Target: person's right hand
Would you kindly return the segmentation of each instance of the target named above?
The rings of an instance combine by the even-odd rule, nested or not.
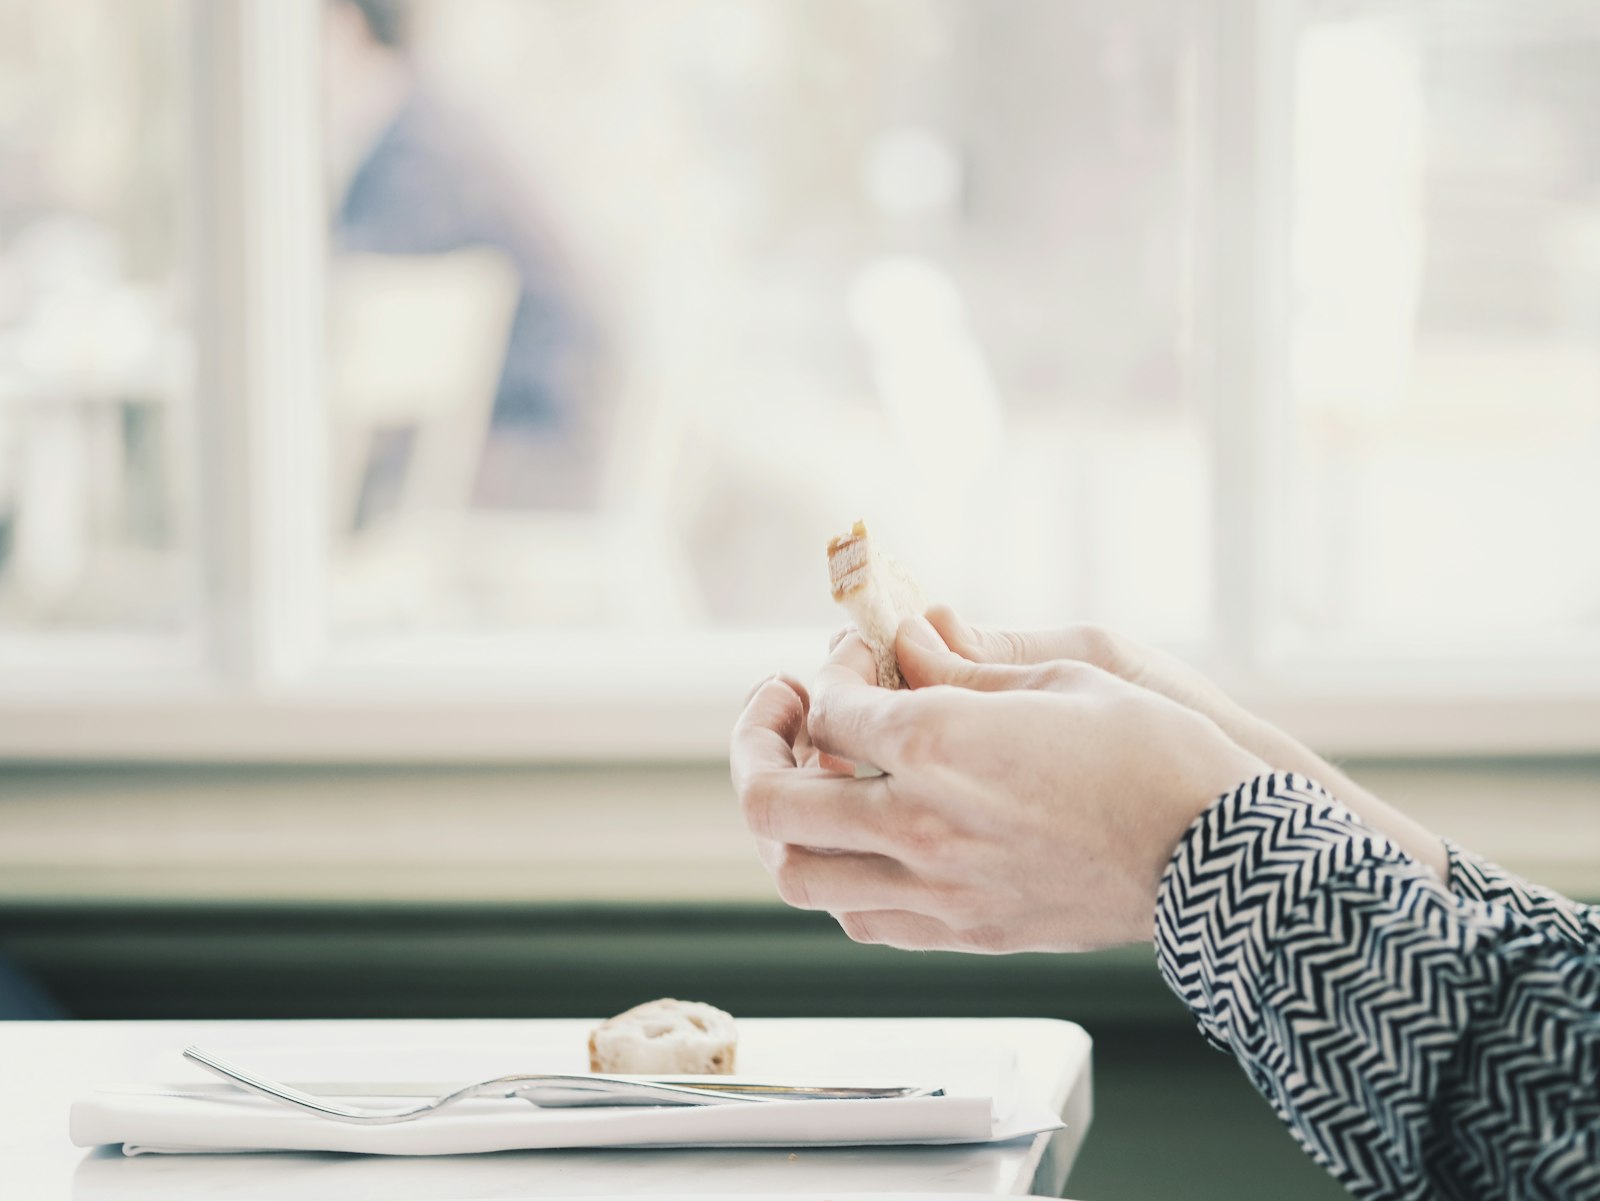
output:
[[[1205,676],[1179,660],[1096,624],[1081,623],[1049,631],[1009,631],[970,626],[947,606],[936,606],[927,612],[927,622],[951,650],[973,664],[974,674],[982,668],[1012,669],[1023,687],[1049,687],[1062,662],[1085,663],[1170,699],[1209,718],[1241,748],[1274,767],[1298,772],[1319,781],[1359,816],[1444,878],[1448,870],[1447,857],[1439,838],[1374,795],[1293,737],[1239,705]],[[936,681],[919,679],[916,657],[901,655],[902,674],[911,688]]]

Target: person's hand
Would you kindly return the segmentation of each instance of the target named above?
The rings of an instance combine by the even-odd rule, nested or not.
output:
[[[1284,736],[1241,706],[1198,671],[1174,657],[1142,645],[1106,627],[1084,622],[1052,630],[1016,631],[971,626],[946,605],[928,609],[925,620],[948,648],[969,662],[975,672],[989,666],[1026,669],[1015,678],[1028,681],[1024,686],[1045,686],[1052,680],[1057,662],[1088,663],[1137,686],[1146,688],[1210,718],[1235,742],[1263,758],[1272,759],[1279,750],[1272,735]],[[952,668],[949,683],[961,683],[960,668]],[[908,677],[908,686],[920,686]]]
[[[970,663],[973,674],[1000,671],[1022,687],[1050,687],[1062,661],[1090,664],[1133,684],[1159,694],[1208,717],[1237,745],[1276,768],[1296,771],[1317,780],[1362,818],[1442,877],[1448,872],[1447,855],[1438,837],[1355,782],[1349,776],[1285,732],[1242,707],[1199,672],[1175,658],[1098,625],[1078,624],[1054,630],[1020,632],[971,627],[946,606],[930,608],[925,619],[942,642]],[[900,640],[902,674],[913,689],[925,683],[964,684],[963,671],[944,665],[944,676],[937,680],[918,677],[921,661],[907,629]],[[915,621],[907,627],[924,628]]]
[[[782,672],[758,683],[747,695],[745,709],[735,733],[730,763],[736,789],[742,796],[749,779],[741,779],[741,772],[767,770],[774,764],[804,772],[809,777],[853,774],[853,767],[822,755],[811,742],[806,719],[809,708],[809,695],[803,684]],[[756,837],[757,852],[770,871],[783,860],[784,848],[773,840]]]
[[[911,948],[987,951],[1076,950],[1150,938],[1159,880],[1186,828],[1214,798],[1265,769],[1199,713],[1081,662],[1054,665],[1048,690],[1028,686],[1005,664],[984,672],[941,645],[909,646],[909,630],[898,651],[923,686],[895,693],[876,687],[871,654],[853,634],[841,641],[818,677],[813,698],[792,682],[770,680],[756,691],[735,729],[731,751],[732,776],[746,819],[786,902],[834,914],[851,938]],[[881,769],[885,775],[860,779],[808,763],[817,752]]]

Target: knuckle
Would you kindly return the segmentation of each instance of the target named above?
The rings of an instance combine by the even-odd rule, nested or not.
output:
[[[1119,638],[1110,629],[1097,623],[1083,622],[1069,627],[1070,642],[1078,651],[1078,659],[1113,673],[1120,658]]]
[[[1082,665],[1069,660],[1054,660],[1031,668],[1023,678],[1022,683],[1026,689],[1040,691],[1072,686],[1078,677]]]
[[[1020,632],[1009,630],[993,631],[994,649],[994,657],[998,662],[1020,664],[1028,662],[1032,656],[1028,639]]]
[[[981,665],[958,655],[945,658],[940,665],[939,684],[925,684],[917,690],[914,696],[918,693],[925,695],[940,687],[970,687],[974,679],[982,669]]]
[[[879,729],[880,741],[888,753],[898,761],[904,761],[912,757],[921,748],[921,737],[916,713],[921,709],[920,698],[913,696],[883,719]]]
[[[935,883],[928,886],[928,902],[932,914],[945,924],[955,929],[959,929],[978,924],[981,919],[981,906],[970,889],[962,885],[951,883]]]
[[[955,690],[947,686],[937,686],[921,690],[910,696],[890,725],[889,738],[900,760],[928,766],[937,766],[947,761],[953,728],[948,695]]]
[[[817,738],[825,729],[832,716],[832,703],[826,690],[822,690],[813,696],[807,719],[807,730],[813,739]]]
[[[1085,687],[1098,679],[1103,679],[1106,673],[1097,665],[1084,660],[1070,658],[1054,660],[1035,669],[1041,674],[1037,687],[1042,689],[1071,690]]]
[[[827,690],[821,690],[812,699],[808,718],[807,729],[812,741],[820,745],[831,738],[836,738],[841,732],[841,723],[836,704]]]
[[[896,726],[889,738],[896,761],[903,764],[928,765],[937,745],[936,740],[926,727],[907,722]]]
[[[1208,720],[1191,710],[1167,701],[1117,679],[1110,679],[1098,698],[1109,721],[1114,724],[1135,723],[1130,728],[1148,728],[1152,721],[1163,722],[1166,729],[1175,729],[1181,725],[1193,726],[1192,719]]]
[[[940,864],[948,860],[953,842],[951,824],[942,815],[926,809],[918,808],[905,813],[897,824],[894,833],[895,845],[907,859],[928,866]]]

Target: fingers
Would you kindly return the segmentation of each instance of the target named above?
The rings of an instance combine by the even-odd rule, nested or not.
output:
[[[903,622],[896,641],[896,653],[902,674],[912,689],[945,685],[980,691],[1000,691],[1041,686],[1047,682],[1037,667],[1012,665],[1007,663],[975,662],[951,650],[928,619],[917,617]]]
[[[798,683],[779,675],[758,685],[735,727],[730,748],[730,774],[748,825],[761,843],[792,843],[872,853],[891,851],[895,842],[882,828],[887,789],[882,778],[856,779],[853,764],[819,755],[823,768],[801,767],[798,755],[810,753],[806,724],[808,695]]]
[[[899,843],[888,822],[889,798],[884,778],[857,779],[817,769],[775,768],[748,776],[738,796],[747,826],[759,840],[871,854],[893,854]]]
[[[939,949],[997,953],[1011,948],[1014,938],[996,924],[970,924],[960,908],[943,903],[938,892],[913,870],[892,858],[868,855],[832,854],[799,847],[783,847],[776,861],[768,861],[783,900],[794,908],[829,911],[853,940],[911,949]]]
[[[834,854],[803,847],[787,846],[772,872],[780,897],[793,908],[827,911],[891,908],[917,903],[925,890],[914,873],[894,859],[878,855]]]
[[[1091,664],[1111,673],[1128,677],[1126,666],[1132,658],[1127,641],[1106,628],[1089,623],[1077,623],[1057,630],[1035,631],[1009,631],[970,626],[947,606],[935,606],[927,611],[927,620],[944,643],[959,656],[978,663],[1022,665],[1042,664],[1054,660],[1073,660]]]
[[[876,669],[871,651],[857,634],[851,633],[841,640],[815,679],[808,728],[812,744],[833,762],[871,764],[887,770],[894,758],[893,731],[907,696],[876,687]]]
[[[848,776],[855,774],[855,764],[838,756],[830,754],[819,749],[817,753],[817,764],[827,770]],[[848,625],[838,629],[830,638],[828,649],[831,656],[845,639],[856,632],[855,627]],[[804,737],[810,745],[809,729]],[[874,665],[872,680],[876,680],[876,670]]]
[[[992,953],[1005,949],[985,932],[960,930],[934,917],[906,910],[868,910],[849,912],[841,911],[833,913],[841,927],[852,940],[859,943],[878,944],[908,950],[936,950]]]
[[[962,619],[949,606],[937,605],[927,610],[926,619],[947,647],[964,658],[979,663],[1020,663],[1020,648],[1012,642],[1005,632],[991,631],[971,626]]]
[[[962,657],[952,651],[932,624],[926,618],[914,617],[903,622],[896,638],[896,656],[908,686],[914,689],[943,684],[961,687],[974,687],[978,677],[988,666]]]
[[[806,720],[807,698],[803,688],[780,677],[774,677],[759,684],[750,697],[734,729],[730,747],[730,768],[735,788],[742,795],[754,775],[769,770],[796,767],[794,744]]]

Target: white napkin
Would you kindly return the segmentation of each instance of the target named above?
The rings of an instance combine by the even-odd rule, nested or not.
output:
[[[78,1146],[121,1144],[125,1154],[266,1151],[325,1151],[393,1155],[442,1155],[540,1148],[994,1143],[1062,1127],[1048,1105],[1013,1106],[1008,1091],[1009,1065],[989,1063],[981,1070],[968,1063],[937,1072],[945,1097],[833,1101],[800,1100],[697,1107],[641,1107],[541,1109],[521,1100],[477,1099],[413,1122],[384,1126],[360,1126],[326,1120],[263,1099],[226,1093],[182,1094],[183,1082],[162,1093],[148,1085],[106,1086],[76,1100],[71,1107],[70,1138]],[[315,1052],[321,1071],[276,1076],[281,1079],[338,1078],[376,1081],[429,1079],[412,1069],[422,1064],[396,1062],[393,1053],[346,1056],[344,1065],[330,1064],[327,1050]],[[243,1050],[228,1057],[254,1067],[261,1059]],[[473,1079],[473,1074],[449,1074],[435,1079]],[[366,1101],[373,1107],[402,1101]]]
[[[990,1098],[954,1096],[870,1101],[798,1101],[698,1107],[541,1110],[520,1100],[473,1101],[416,1122],[383,1126],[357,1126],[304,1115],[271,1102],[249,1098],[164,1096],[106,1091],[78,1099],[71,1109],[71,1138],[79,1147],[121,1143],[126,1154],[281,1150],[349,1152],[392,1155],[440,1155],[545,1148],[674,1146],[934,1144],[1002,1141],[1061,1127],[1060,1120],[1043,1108],[995,1121]]]

